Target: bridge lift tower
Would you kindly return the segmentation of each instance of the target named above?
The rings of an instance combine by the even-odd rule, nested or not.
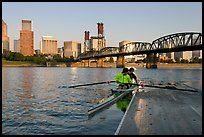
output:
[[[99,55],[100,50],[104,47],[105,47],[103,42],[104,40],[104,32],[103,23],[97,23],[98,27],[98,50],[97,48],[98,52]],[[97,66],[99,67],[103,67],[103,63],[104,59],[102,58],[101,58],[97,60]]]
[[[98,51],[102,50],[100,49],[103,48],[104,44],[103,42],[104,38],[104,32],[103,23],[97,23],[98,25]]]
[[[89,35],[89,31],[85,31],[85,35],[84,46],[84,52],[87,53],[85,52],[90,50],[90,42]]]

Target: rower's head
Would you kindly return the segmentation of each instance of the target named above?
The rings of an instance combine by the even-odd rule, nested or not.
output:
[[[124,74],[128,74],[128,68],[123,68],[122,74],[123,73]]]
[[[134,68],[132,66],[129,70],[130,73],[133,73],[134,72]]]

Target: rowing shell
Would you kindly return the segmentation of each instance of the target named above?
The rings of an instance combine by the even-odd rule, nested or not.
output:
[[[88,116],[92,116],[98,112],[101,111],[106,108],[110,106],[111,105],[112,105],[120,99],[127,95],[129,93],[139,88],[134,88],[132,89],[124,89],[126,90],[122,89],[116,89],[112,90],[113,93],[117,92],[122,93],[118,95],[114,94],[109,97],[103,102],[99,104],[97,104],[97,105],[93,107],[88,110]]]

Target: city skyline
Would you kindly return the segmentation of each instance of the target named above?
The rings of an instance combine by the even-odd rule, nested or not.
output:
[[[42,36],[54,36],[59,42],[58,48],[63,47],[63,41],[77,41],[83,44],[84,42],[84,32],[89,31],[91,36],[97,36],[97,22],[104,22],[104,35],[106,39],[107,46],[119,46],[119,42],[125,40],[151,42],[158,38],[169,34],[181,32],[202,32],[202,2],[65,2],[54,3],[50,2],[2,2],[2,19],[7,23],[8,35],[10,38],[10,50],[14,49],[13,45],[14,41],[20,39],[21,20],[32,20],[32,29],[34,32],[34,49],[39,49]]]

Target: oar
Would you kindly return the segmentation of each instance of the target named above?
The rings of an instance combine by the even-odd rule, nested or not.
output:
[[[76,85],[68,86],[61,86],[58,88],[72,88],[84,86],[87,86],[101,84],[108,84],[116,81],[106,81],[104,82],[91,83],[83,84]]]
[[[188,89],[182,89],[174,87],[167,86],[165,87],[158,86],[152,85],[136,84],[132,84],[130,85],[135,85],[144,87],[148,87],[159,88],[166,89],[179,90],[193,92],[197,92],[199,91]]]

